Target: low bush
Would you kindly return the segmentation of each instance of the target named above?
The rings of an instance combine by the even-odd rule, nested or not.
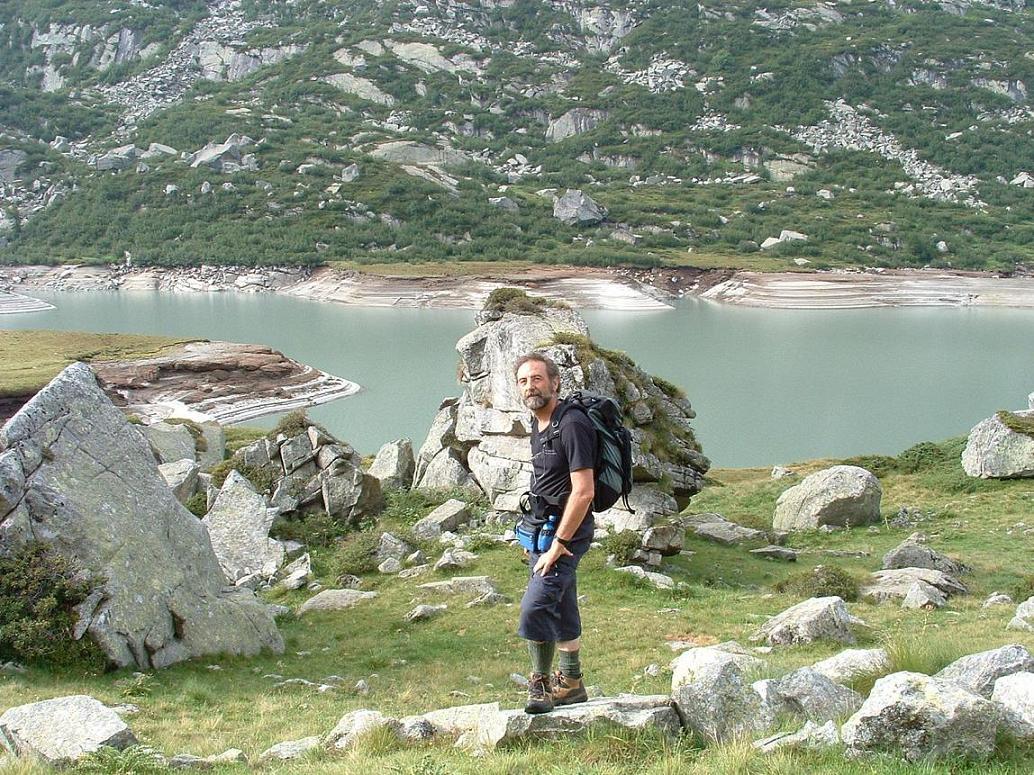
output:
[[[849,573],[836,565],[819,565],[808,571],[794,575],[778,582],[774,586],[776,591],[806,598],[817,597],[838,596],[847,601],[857,600],[859,592],[859,582]]]
[[[378,564],[376,553],[379,542],[379,531],[364,531],[348,535],[341,543],[332,560],[334,575],[339,576],[347,574],[360,575],[371,573],[376,570]]]
[[[537,314],[548,308],[553,308],[565,306],[557,302],[541,297],[531,297],[522,289],[510,287],[502,287],[492,291],[485,302],[484,309],[497,312],[519,314]]]
[[[184,504],[187,510],[199,518],[206,516],[208,510],[207,501],[207,494],[203,492],[196,493]]]
[[[625,530],[618,533],[608,535],[601,541],[601,545],[606,555],[613,555],[616,563],[620,565],[626,565],[631,562],[636,552],[641,548],[642,540],[639,534],[630,530]]]
[[[89,666],[102,667],[105,662],[104,654],[87,638],[74,641],[72,634],[77,618],[73,608],[88,597],[97,580],[93,579],[74,561],[41,542],[32,542],[7,558],[0,558],[0,662],[10,661],[53,666],[66,666],[85,663]]]
[[[271,537],[282,540],[294,540],[304,543],[308,547],[324,547],[331,546],[335,540],[344,534],[345,529],[324,511],[322,510],[303,515],[299,518],[290,520],[280,517],[273,523],[270,532]]]

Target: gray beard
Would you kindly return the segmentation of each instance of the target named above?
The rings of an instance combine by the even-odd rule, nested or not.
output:
[[[542,408],[550,401],[551,396],[534,395],[526,398],[524,400],[526,407],[534,411]]]

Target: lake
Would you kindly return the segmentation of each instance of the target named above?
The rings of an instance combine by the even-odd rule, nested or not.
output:
[[[1024,409],[1034,385],[1034,311],[986,308],[899,308],[823,311],[770,310],[729,306],[689,298],[670,311],[642,312],[584,311],[594,339],[604,347],[626,351],[641,367],[682,387],[699,415],[694,425],[705,452],[719,467],[766,466],[817,457],[840,457],[866,453],[896,453],[918,442],[963,434],[997,409]],[[31,293],[56,305],[51,311],[0,316],[0,328],[43,328],[189,336],[269,345],[300,361],[361,384],[365,390],[355,396],[308,410],[312,417],[365,453],[373,453],[385,441],[408,436],[419,446],[442,398],[457,395],[455,342],[473,327],[473,312],[455,310],[362,308],[263,294],[167,294],[144,292],[40,292]],[[269,427],[273,419],[248,422]]]

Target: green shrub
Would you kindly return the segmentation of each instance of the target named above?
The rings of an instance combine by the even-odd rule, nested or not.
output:
[[[834,565],[818,565],[812,569],[777,582],[774,586],[776,591],[806,598],[817,597],[838,596],[847,601],[857,600],[859,592],[859,583],[853,576],[843,569]]]
[[[484,310],[504,313],[523,314],[537,314],[548,308],[556,308],[566,306],[546,298],[529,296],[523,289],[510,287],[501,287],[493,290],[489,295],[484,306]]]
[[[1018,603],[1025,601],[1034,595],[1034,574],[1026,574],[1019,581],[1014,584],[1010,591],[1011,598]]]
[[[360,575],[370,573],[376,570],[378,564],[376,553],[379,542],[379,533],[375,531],[365,531],[351,534],[342,541],[332,560],[336,577],[346,574]]]
[[[324,547],[331,546],[345,531],[343,526],[339,524],[324,511],[320,510],[316,512],[305,514],[299,518],[290,520],[280,517],[273,523],[270,532],[270,536],[281,540],[292,540],[299,541],[310,547]]]
[[[0,558],[0,662],[11,660],[26,663],[59,666],[86,663],[100,668],[105,662],[102,652],[88,639],[73,640],[72,633],[77,617],[73,608],[85,600],[99,580],[93,579],[74,561],[41,542],[32,542],[9,557]]]
[[[207,494],[203,492],[198,492],[193,495],[185,504],[186,509],[199,518],[203,518],[208,513],[207,498]]]
[[[636,552],[641,548],[642,542],[641,536],[632,530],[625,530],[618,533],[608,535],[601,541],[601,545],[606,555],[613,555],[618,565],[626,565],[631,562]]]

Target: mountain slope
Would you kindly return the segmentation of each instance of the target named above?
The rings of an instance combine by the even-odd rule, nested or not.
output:
[[[29,0],[0,10],[0,180],[3,184],[2,261],[98,260],[169,264],[526,259],[577,264],[661,263],[794,268],[798,266],[948,266],[1013,271],[1031,261],[1034,118],[1026,93],[1034,84],[1034,15],[1020,2],[724,3],[612,2],[607,5],[554,0],[296,2],[137,0],[130,4]],[[566,224],[554,217],[554,196],[579,188],[607,210],[605,221]]]

